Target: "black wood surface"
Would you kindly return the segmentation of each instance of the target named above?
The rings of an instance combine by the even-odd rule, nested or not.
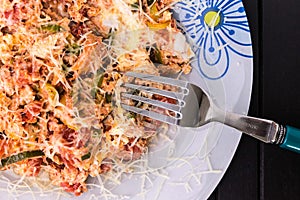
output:
[[[300,0],[243,0],[247,13],[252,36],[254,56],[254,76],[253,91],[249,115],[266,118],[298,127],[300,127],[300,15]],[[300,199],[300,154],[293,153],[275,146],[263,144],[249,137],[244,135],[241,140],[240,144],[232,162],[219,185],[208,200],[279,200]]]

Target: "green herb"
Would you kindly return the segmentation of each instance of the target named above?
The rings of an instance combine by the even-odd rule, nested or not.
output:
[[[147,5],[151,7],[155,2],[155,0],[147,0]]]
[[[62,66],[63,71],[68,71],[69,67],[68,68],[67,64],[64,63],[60,66]]]
[[[79,56],[79,55],[81,51],[81,46],[75,43],[72,44],[67,46],[66,49],[66,54]]]
[[[101,74],[99,78],[97,86],[100,87],[101,87],[104,79],[104,74]]]
[[[100,104],[103,99],[103,95],[99,93],[96,93],[95,97],[93,98],[95,98],[95,102],[96,104]]]
[[[18,154],[14,155],[12,155],[8,157],[1,159],[1,162],[0,167],[4,167],[11,164],[24,160],[35,157],[44,156],[44,152],[40,150],[35,150],[33,151],[28,151],[22,152]]]
[[[151,47],[150,52],[150,56],[149,56],[151,61],[154,63],[164,64],[163,63],[162,56],[160,51],[159,49],[155,47]]]
[[[55,24],[44,24],[46,25],[41,25],[40,29],[43,30],[55,33],[65,30],[62,26]]]
[[[88,153],[82,156],[81,159],[83,161],[89,159],[91,157],[91,153],[89,151]]]
[[[98,71],[97,70],[97,75],[94,81],[92,91],[91,89],[91,94],[93,98],[97,98],[98,95],[97,95],[99,91],[99,89],[102,85],[104,78],[104,74],[102,72]]]
[[[91,127],[92,132],[91,137],[93,138],[97,138],[101,137],[102,131],[102,129],[100,128],[98,129],[94,127]],[[87,142],[86,145],[88,144]]]
[[[134,9],[138,9],[139,8],[139,4],[140,3],[136,2],[132,4],[131,3],[131,7]]]
[[[130,112],[129,114],[128,112],[127,118],[129,119],[136,118],[136,113]]]
[[[112,99],[112,94],[107,94],[106,92],[105,97],[105,99],[107,103],[111,103]]]

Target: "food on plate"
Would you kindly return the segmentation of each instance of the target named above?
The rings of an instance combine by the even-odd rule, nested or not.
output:
[[[121,84],[128,79],[123,75],[127,71],[136,71],[154,74],[187,74],[191,71],[190,60],[193,54],[180,30],[177,28],[170,9],[175,2],[171,0],[146,1],[126,0],[64,0],[60,1],[52,0],[41,1],[37,0],[1,0],[0,15],[0,161],[0,170],[12,169],[16,174],[23,176],[38,176],[42,173],[47,173],[51,183],[64,189],[65,191],[79,195],[87,191],[86,181],[89,176],[93,177],[112,172],[122,167],[126,167],[126,163],[139,158],[146,152],[150,141],[158,132],[157,128],[165,125],[154,122],[150,119],[127,112],[121,108],[119,93],[122,89]],[[151,96],[162,101],[159,96]]]

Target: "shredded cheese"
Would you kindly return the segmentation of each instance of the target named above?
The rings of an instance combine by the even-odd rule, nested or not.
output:
[[[129,80],[122,75],[128,71],[137,71],[159,75],[167,71],[174,74],[189,73],[191,69],[189,63],[193,55],[187,44],[178,43],[183,37],[173,21],[170,9],[174,2],[154,2],[151,6],[145,1],[104,0],[100,1],[71,0],[59,1],[45,1],[1,0],[0,19],[0,160],[27,151],[41,150],[44,156],[22,159],[0,169],[3,170],[11,169],[21,177],[14,185],[4,178],[0,181],[7,181],[9,192],[17,196],[23,194],[23,189],[28,190],[33,185],[39,185],[46,192],[60,191],[56,186],[67,192],[79,195],[87,191],[88,186],[100,187],[105,194],[114,196],[102,185],[87,184],[88,176],[96,177],[100,180],[108,180],[119,185],[123,174],[132,173],[136,170],[153,171],[145,168],[147,161],[143,156],[148,151],[151,142],[161,130],[167,130],[164,125],[125,111],[121,108],[122,83]],[[153,55],[153,49],[159,50],[159,55]],[[150,12],[150,6],[158,7]]]

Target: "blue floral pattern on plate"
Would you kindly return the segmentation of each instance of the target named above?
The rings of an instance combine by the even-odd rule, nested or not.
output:
[[[240,57],[242,59],[252,59],[252,47],[249,27],[244,7],[241,0],[184,0],[184,1],[177,3],[174,9],[179,23],[182,27],[193,45],[193,49],[197,56],[197,65],[200,72],[206,78],[213,80],[219,79],[225,76],[232,63],[237,60],[236,57]]]

